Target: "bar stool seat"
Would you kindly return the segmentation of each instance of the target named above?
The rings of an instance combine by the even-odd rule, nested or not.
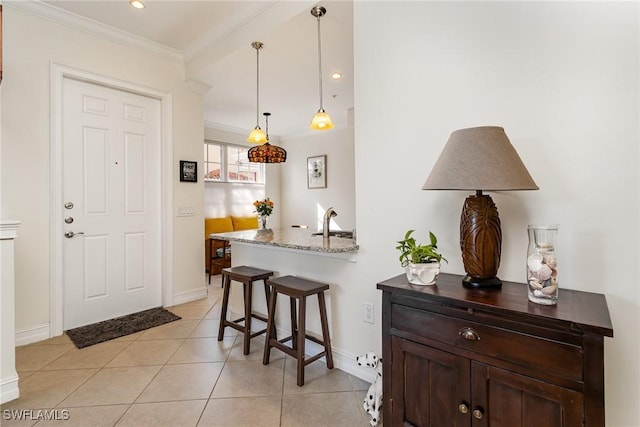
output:
[[[293,276],[283,276],[266,281],[272,287],[269,301],[267,331],[263,360],[264,365],[269,364],[271,347],[276,348],[297,359],[297,386],[304,386],[304,367],[326,355],[326,364],[329,369],[333,369],[333,362],[324,295],[324,291],[330,289],[328,284],[318,282]],[[278,340],[275,334],[275,318],[277,297],[279,293],[290,297],[291,336]],[[306,298],[312,295],[318,295],[319,310],[323,339],[321,340],[306,334]],[[324,351],[306,359],[305,350],[305,338],[324,346]],[[291,346],[284,345],[286,341],[291,341]],[[298,311],[296,314],[296,302],[298,302]]]
[[[242,332],[244,337],[243,352],[246,356],[250,351],[250,339],[265,333],[267,329],[265,329],[252,333],[251,328],[251,319],[254,318],[267,322],[267,317],[257,313],[252,313],[252,304],[253,282],[262,280],[264,284],[267,307],[270,296],[270,289],[267,283],[267,279],[273,275],[273,271],[247,266],[239,266],[235,267],[227,268],[222,269],[222,276],[223,296],[218,336],[218,341],[222,341],[224,336],[224,331],[226,327],[230,327]],[[232,280],[243,283],[244,311],[244,316],[235,320],[227,320],[227,314],[231,283]],[[275,325],[273,325],[273,333],[275,336]],[[240,325],[241,321],[244,325]]]

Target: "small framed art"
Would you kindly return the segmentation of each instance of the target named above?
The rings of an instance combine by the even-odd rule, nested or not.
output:
[[[309,189],[327,188],[326,163],[327,155],[319,155],[321,156],[308,157],[307,162],[307,181]]]
[[[180,161],[180,182],[197,182],[197,162],[191,161]]]

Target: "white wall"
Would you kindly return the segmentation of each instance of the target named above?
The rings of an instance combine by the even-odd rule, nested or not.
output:
[[[361,310],[361,302],[375,295],[375,282],[400,273],[394,244],[408,228],[415,228],[424,236],[429,229],[439,235],[439,246],[449,260],[445,272],[463,273],[458,242],[459,215],[466,193],[419,190],[453,130],[478,125],[502,125],[539,187],[539,191],[492,194],[502,218],[503,248],[500,278],[523,282],[528,223],[559,223],[560,286],[606,294],[616,337],[605,339],[607,426],[636,426],[640,415],[638,326],[640,322],[639,243],[639,10],[637,2],[375,2],[355,2],[355,7],[356,183],[360,281],[352,285],[361,289],[360,301],[353,301],[353,310]],[[379,341],[379,330],[364,328],[352,337],[353,347],[365,350]]]
[[[333,129],[328,131],[316,132],[290,137],[282,137],[282,145],[287,150],[288,158],[285,166],[282,170],[281,189],[284,200],[282,214],[282,225],[288,227],[295,224],[309,225],[310,230],[321,230],[324,211],[331,206],[339,215],[332,219],[331,229],[352,230],[356,228],[355,203],[354,144],[353,126],[341,129]],[[307,189],[307,157],[326,155],[327,189]]]
[[[49,323],[50,219],[49,145],[50,141],[50,61],[171,93],[173,101],[173,117],[168,118],[173,124],[174,160],[173,181],[174,213],[180,205],[195,207],[195,217],[174,218],[174,257],[174,276],[181,279],[175,282],[175,296],[185,296],[204,289],[202,230],[203,183],[180,183],[178,179],[178,161],[202,158],[203,127],[201,95],[193,92],[185,84],[183,63],[164,56],[129,47],[28,14],[8,4],[3,9],[3,32],[4,78],[2,84],[2,218],[18,218],[22,223],[20,239],[16,240],[16,327],[19,332],[34,329],[47,332]]]

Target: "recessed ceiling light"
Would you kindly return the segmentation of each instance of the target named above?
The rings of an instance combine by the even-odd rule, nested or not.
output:
[[[141,9],[145,8],[145,7],[144,3],[140,0],[130,0],[130,5],[134,7],[134,8]]]
[[[335,80],[338,80],[342,78],[342,74],[338,72],[335,72],[331,74],[331,78]]]

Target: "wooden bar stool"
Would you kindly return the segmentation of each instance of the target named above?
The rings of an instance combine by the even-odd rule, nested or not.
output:
[[[231,327],[243,333],[244,337],[244,343],[243,352],[246,356],[250,351],[250,339],[265,333],[267,329],[261,330],[251,334],[251,321],[252,317],[266,322],[269,320],[264,316],[252,312],[252,293],[254,281],[262,280],[264,284],[267,306],[270,298],[270,289],[267,283],[267,279],[273,275],[273,271],[266,270],[248,266],[238,266],[236,267],[226,268],[222,269],[223,297],[218,337],[218,341],[223,341],[225,327]],[[244,316],[235,320],[227,320],[227,313],[231,282],[232,280],[243,283],[244,311]],[[273,325],[273,333],[275,336],[275,325]],[[243,326],[238,324],[244,322]]]
[[[273,346],[297,359],[297,386],[304,386],[304,367],[326,355],[326,364],[329,369],[333,369],[333,363],[327,318],[324,291],[330,289],[328,284],[318,282],[293,276],[284,276],[268,280],[268,284],[272,287],[269,301],[267,331],[263,360],[264,365],[269,364],[270,350]],[[290,297],[290,310],[292,335],[279,341],[275,335],[275,318],[277,297],[279,293]],[[323,339],[321,340],[306,334],[305,324],[306,310],[306,298],[312,295],[318,295],[319,308]],[[323,351],[307,359],[305,355],[305,338],[324,346]],[[299,303],[299,309],[296,322],[296,299]],[[291,347],[283,344],[291,339]]]

